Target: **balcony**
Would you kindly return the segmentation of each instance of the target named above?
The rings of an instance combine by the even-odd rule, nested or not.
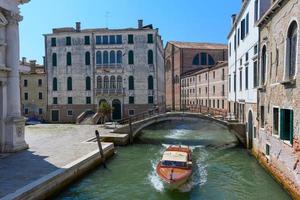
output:
[[[123,89],[96,89],[96,95],[101,95],[105,94],[110,95],[122,95],[123,93]]]

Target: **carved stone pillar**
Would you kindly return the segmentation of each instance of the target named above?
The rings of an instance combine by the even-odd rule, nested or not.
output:
[[[25,118],[21,116],[20,90],[19,81],[19,29],[18,24],[23,18],[18,14],[9,12],[6,15],[8,22],[6,26],[6,44],[7,42],[6,51],[6,66],[11,70],[8,72],[7,83],[7,116],[5,120],[5,143],[4,152],[13,152],[28,148],[24,138],[25,122]]]

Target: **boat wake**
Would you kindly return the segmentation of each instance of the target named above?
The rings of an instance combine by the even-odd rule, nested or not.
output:
[[[197,159],[193,160],[194,164],[193,165],[193,173],[191,177],[188,182],[183,185],[179,188],[177,189],[181,192],[188,192],[192,190],[195,187],[204,185],[207,181],[207,172],[206,170],[207,166],[205,163],[206,157],[207,159],[208,154],[204,148],[204,146],[198,145],[196,146],[189,146],[192,150],[193,152],[197,154]],[[160,149],[157,159],[151,160],[151,164],[152,168],[148,176],[148,179],[153,187],[158,191],[161,192],[164,190],[164,186],[163,182],[157,174],[156,171],[156,166],[159,161],[159,159],[164,150],[170,145],[166,144],[162,144],[163,148]]]

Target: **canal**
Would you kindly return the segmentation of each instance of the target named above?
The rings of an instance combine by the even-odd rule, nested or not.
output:
[[[235,137],[226,127],[210,121],[196,119],[198,120],[172,121],[160,123],[147,128],[141,131],[134,145],[130,146],[117,148],[117,153],[107,164],[109,169],[104,169],[100,167],[79,181],[70,186],[67,190],[60,194],[56,199],[107,199],[111,200],[130,199],[135,199],[139,200],[144,199],[167,199],[176,199],[181,200],[190,199],[217,200],[221,199],[236,200],[243,200],[247,199],[251,200],[264,199],[280,200],[291,199],[287,194],[257,162],[246,150],[239,146]],[[183,186],[177,191],[169,191],[163,187],[163,184],[156,174],[155,169],[157,163],[161,157],[164,150],[169,144],[180,144],[190,146],[193,150],[193,174],[190,181]]]

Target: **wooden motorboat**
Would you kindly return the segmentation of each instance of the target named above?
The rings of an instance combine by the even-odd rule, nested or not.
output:
[[[161,160],[158,164],[156,168],[156,171],[158,175],[169,189],[176,189],[182,185],[187,182],[192,173],[192,156],[191,151],[188,147],[178,146],[169,146],[163,154],[163,156]]]

